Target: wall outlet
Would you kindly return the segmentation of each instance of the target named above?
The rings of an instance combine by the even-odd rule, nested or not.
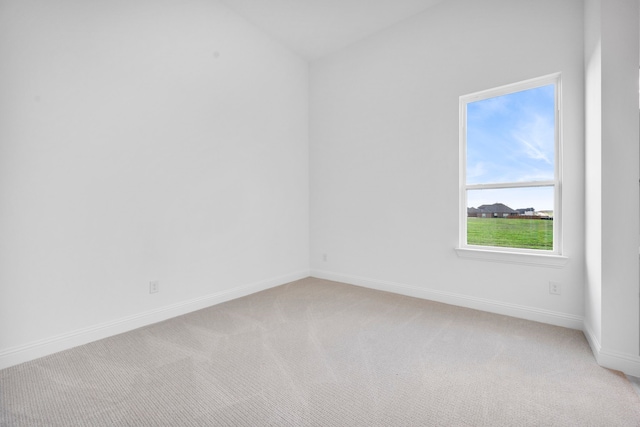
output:
[[[155,280],[149,283],[149,292],[150,294],[159,292],[159,281]]]
[[[328,261],[328,257],[326,253],[324,253],[323,252],[322,257],[323,262],[327,262]]]
[[[561,295],[561,292],[562,288],[560,283],[550,281],[549,284],[549,293],[555,295]]]

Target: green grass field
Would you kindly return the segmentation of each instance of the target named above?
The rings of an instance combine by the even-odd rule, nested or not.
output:
[[[534,249],[553,250],[553,220],[524,219],[482,218],[467,218],[467,244],[472,245],[493,246]]]

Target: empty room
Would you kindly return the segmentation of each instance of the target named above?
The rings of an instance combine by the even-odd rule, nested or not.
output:
[[[640,6],[635,0],[0,0],[0,426],[229,425],[640,426],[640,133],[639,128]]]

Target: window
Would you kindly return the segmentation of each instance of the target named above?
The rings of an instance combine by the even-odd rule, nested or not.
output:
[[[460,97],[460,119],[461,123],[460,146],[460,248],[551,255],[561,255],[560,165],[560,74],[530,80]]]

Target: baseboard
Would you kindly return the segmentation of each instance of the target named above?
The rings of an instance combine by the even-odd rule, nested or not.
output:
[[[377,280],[320,270],[311,270],[311,276],[313,277],[341,282],[373,289],[395,293],[474,309],[504,315],[580,330],[583,330],[583,318],[579,316],[519,305],[436,290],[404,284]]]
[[[636,377],[640,377],[640,356],[603,349],[601,344],[589,326],[585,323],[583,329],[586,338],[591,348],[595,358],[598,364],[603,367],[620,371],[628,375]]]
[[[593,352],[596,357],[601,352],[602,348],[601,344],[599,340],[595,334],[586,321],[585,320],[583,328],[583,332]]]
[[[51,354],[142,327],[188,313],[294,281],[308,277],[309,271],[305,270],[253,283],[243,285],[194,299],[173,304],[156,309],[114,320],[34,342],[0,351],[0,369],[10,367]]]

